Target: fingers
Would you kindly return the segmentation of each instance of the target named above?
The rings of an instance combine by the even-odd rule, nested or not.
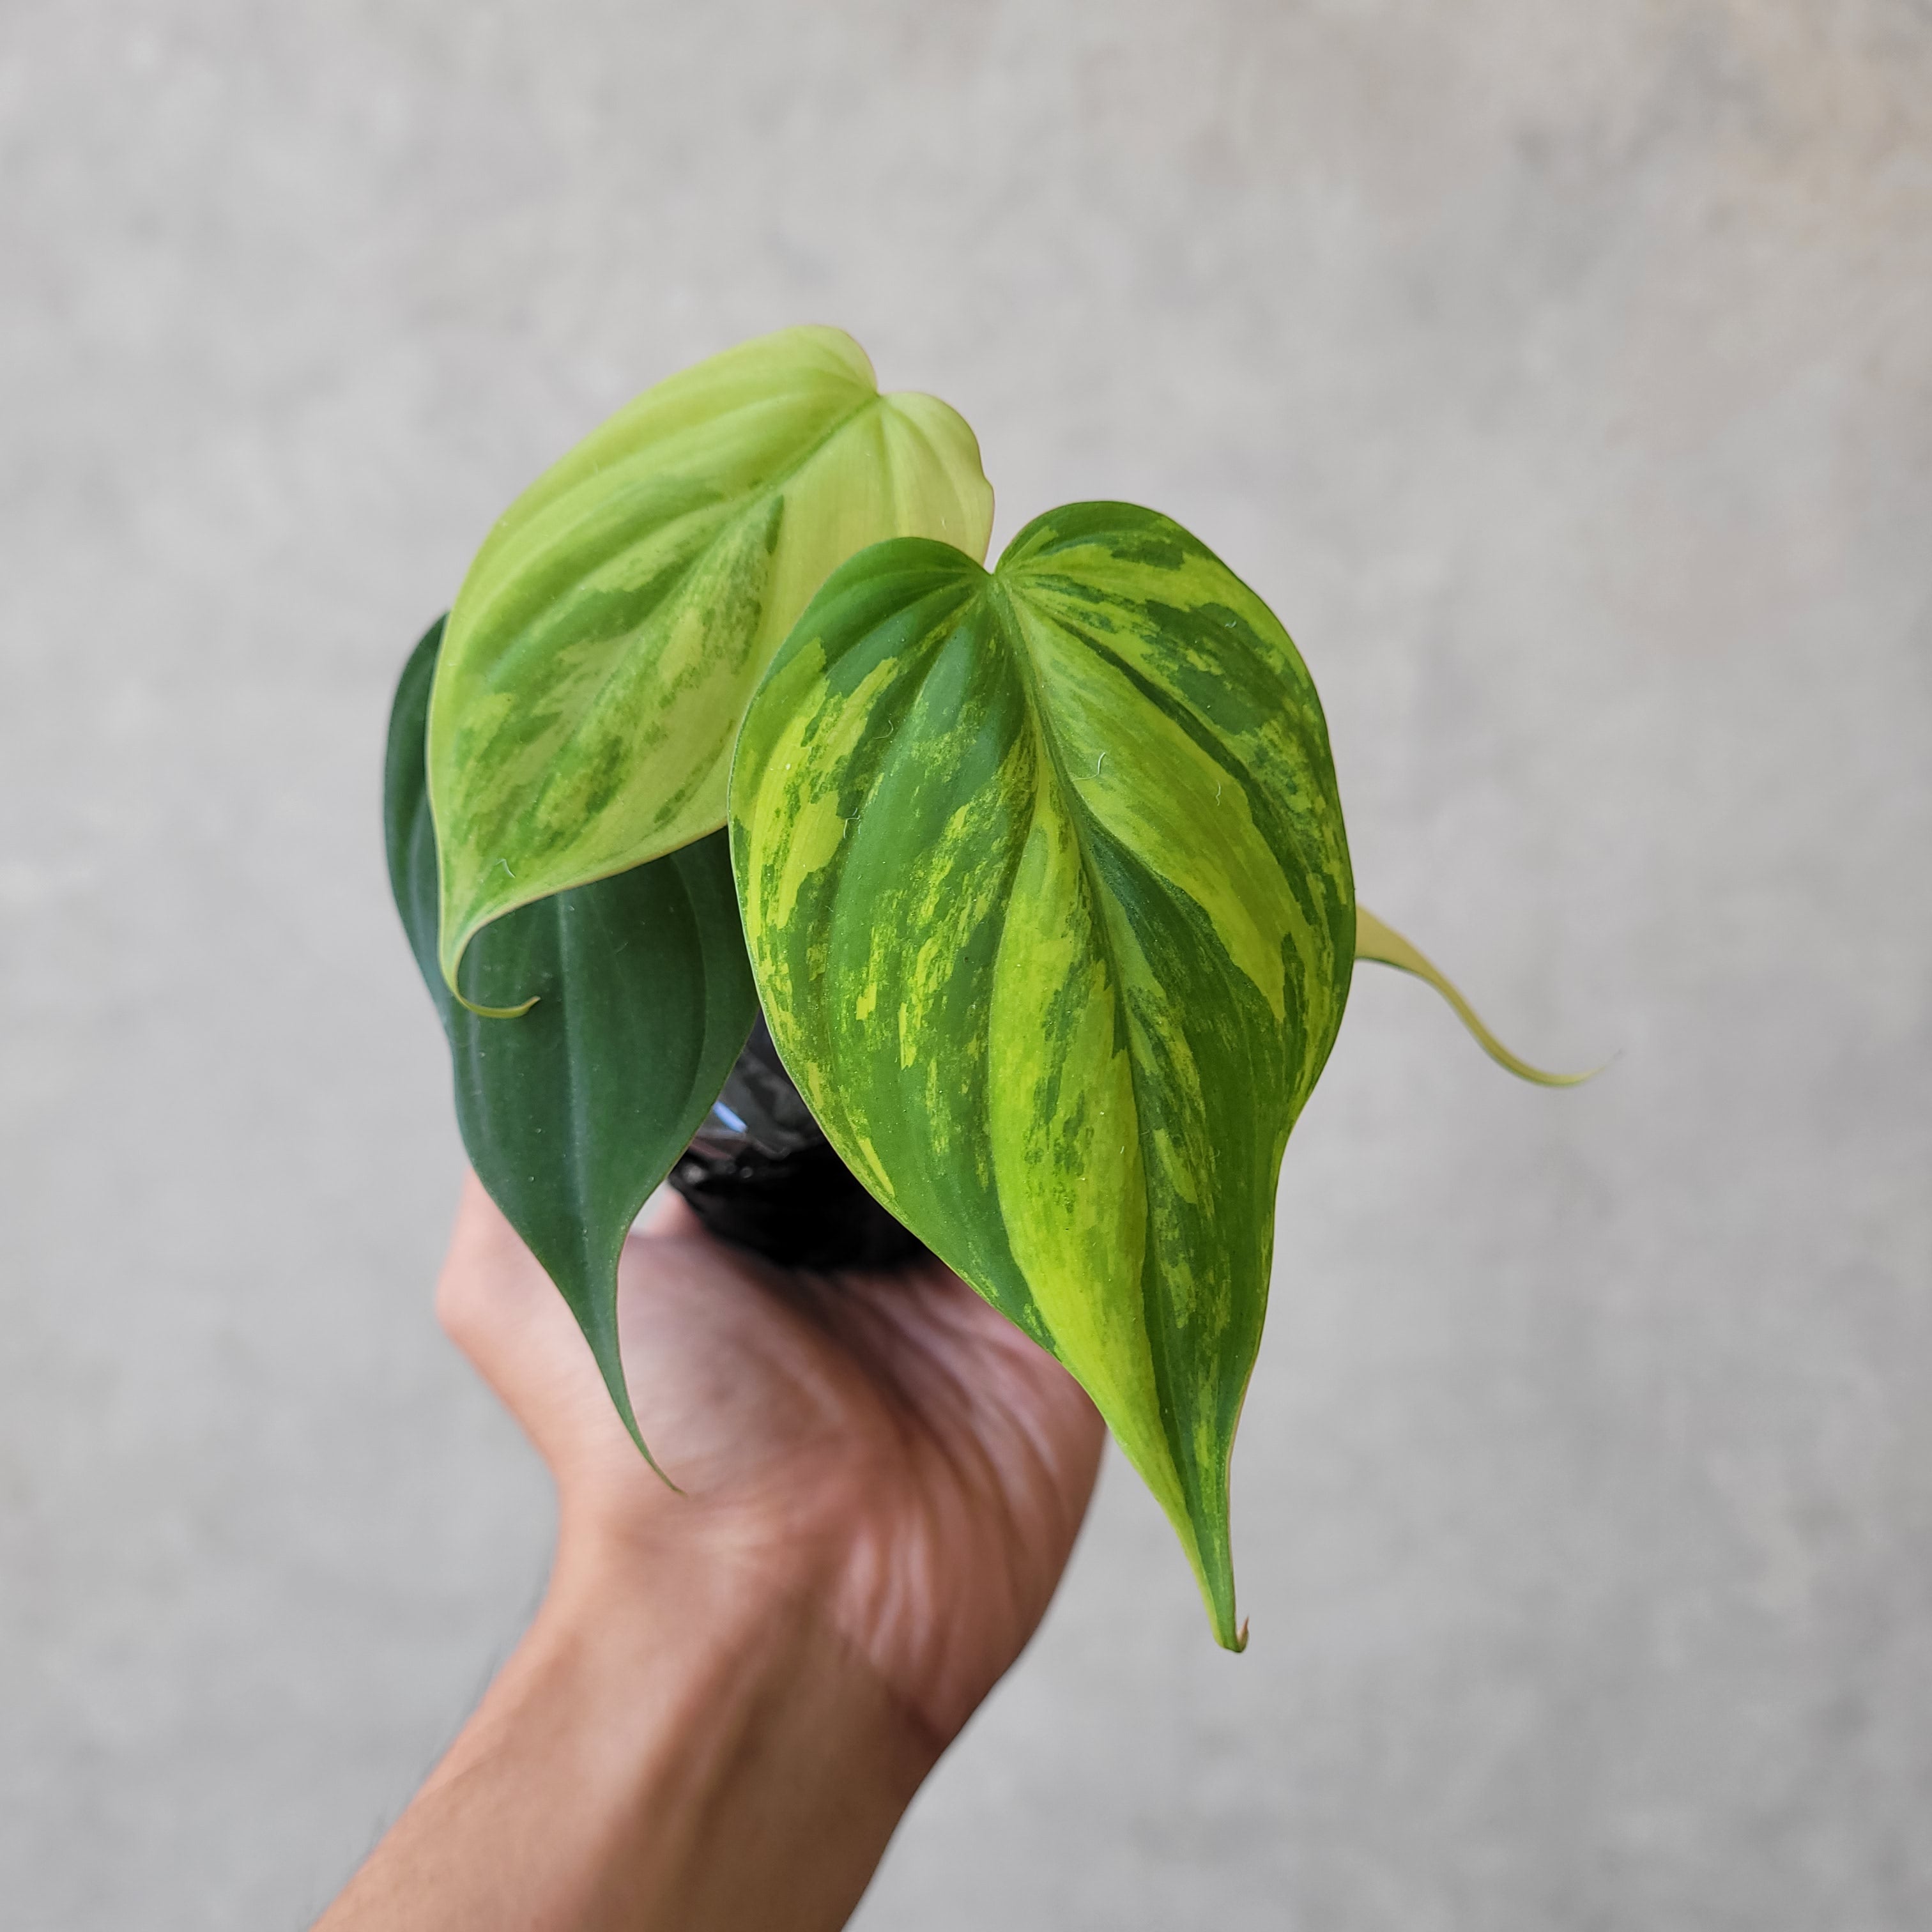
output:
[[[646,1203],[634,1232],[650,1238],[683,1238],[704,1233],[704,1224],[681,1196],[668,1184],[660,1187]]]
[[[1094,1490],[1106,1437],[1106,1427],[1099,1411],[1075,1378],[1060,1363],[1041,1350],[1038,1372],[1042,1394],[1036,1444],[1042,1456],[1057,1472],[1068,1511],[1070,1531],[1078,1531]]]
[[[1062,1521],[1069,1546],[1092,1492],[1106,1438],[1105,1423],[1079,1383],[1056,1358],[942,1263],[935,1262],[914,1276],[874,1284],[864,1304],[888,1326],[897,1344],[888,1352],[891,1374],[903,1397],[928,1421],[989,1447],[1005,1441],[1024,1454],[998,1460],[1011,1481],[1030,1480],[1029,1471],[1047,1479],[1036,1499]]]
[[[1079,1382],[1060,1361],[962,1282],[967,1300],[958,1305],[958,1314],[977,1328],[988,1353],[1004,1363],[1012,1394],[1026,1390],[1025,1398],[1011,1401],[1012,1418],[1028,1437],[1042,1467],[1052,1471],[1067,1511],[1070,1540],[1084,1514],[1095,1483],[1106,1437],[1105,1420]]]

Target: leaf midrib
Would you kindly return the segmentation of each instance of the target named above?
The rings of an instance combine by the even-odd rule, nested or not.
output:
[[[1028,715],[1077,829],[1095,823],[1070,778],[1042,695],[1024,627],[1016,607],[1025,597],[996,570],[989,574],[992,585],[1004,598],[1012,632]],[[1097,873],[1090,850],[1090,840],[1076,835],[1083,876],[1098,912],[1100,943],[1128,1031],[1127,1067],[1135,1109],[1136,1146],[1142,1166],[1144,1192],[1151,1170],[1142,1097],[1142,1076],[1132,1045],[1132,1018],[1126,1010],[1126,985],[1108,910],[1109,896]],[[1160,1380],[1172,1382],[1172,1365],[1150,1325],[1146,1330],[1150,1355],[1158,1354],[1168,1375],[1156,1378],[1156,1390],[1166,1397],[1160,1404],[1160,1420],[1177,1484],[1189,1503],[1190,1530],[1199,1552],[1202,1539],[1192,1521],[1192,1498],[1189,1496],[1172,1394],[1160,1390]]]

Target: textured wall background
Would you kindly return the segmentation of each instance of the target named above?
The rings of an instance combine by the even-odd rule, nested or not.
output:
[[[548,460],[646,382],[742,336],[806,318],[852,328],[892,383],[940,391],[979,428],[1007,535],[1073,496],[1148,500],[1196,528],[1282,613],[1325,693],[1365,898],[1441,957],[1524,1052],[1558,1064],[1622,1058],[1580,1094],[1538,1094],[1494,1073],[1419,987],[1371,971],[1286,1164],[1276,1312],[1246,1421],[1237,1508],[1250,1654],[1218,1654],[1156,1511],[1116,1465],[1046,1631],[922,1797],[860,1918],[863,1926],[1626,1932],[1932,1923],[1932,16],[1922,1],[1207,4],[303,4],[10,0],[0,13],[0,1900],[20,1932],[298,1926],[339,1883],[457,1724],[538,1588],[550,1526],[540,1473],[433,1328],[428,1292],[458,1169],[440,1040],[386,904],[375,813],[388,686],[496,512]]]

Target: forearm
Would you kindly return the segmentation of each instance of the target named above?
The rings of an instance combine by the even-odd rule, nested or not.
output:
[[[499,1925],[524,1932],[644,1932],[834,1928],[849,1916],[933,1754],[872,1672],[806,1606],[667,1563],[640,1578],[634,1559],[626,1576],[562,1562],[536,1622],[442,1762],[316,1932],[484,1932]]]

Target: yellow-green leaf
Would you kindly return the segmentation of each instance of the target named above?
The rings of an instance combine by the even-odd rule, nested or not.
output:
[[[1353,886],[1324,720],[1313,686],[1288,634],[1259,598],[1184,530],[1144,508],[1092,503],[1058,511],[1028,526],[989,574],[972,557],[932,541],[881,543],[836,572],[800,620],[751,706],[730,787],[733,860],[759,994],[784,1061],[840,1154],[891,1210],[1079,1378],[1177,1528],[1222,1643],[1239,1647],[1228,1531],[1228,1460],[1266,1307],[1277,1176],[1289,1130],[1324,1065],[1343,1012],[1354,950]]]
[[[427,755],[440,872],[440,966],[453,992],[463,950],[478,929],[514,908],[635,866],[722,826],[730,748],[750,694],[794,621],[832,568],[868,544],[899,535],[936,538],[982,556],[991,529],[992,497],[971,430],[944,403],[920,394],[880,394],[866,354],[839,330],[811,326],[786,330],[733,349],[653,387],[603,425],[523,494],[492,531],[470,569],[452,613],[432,694]]]

